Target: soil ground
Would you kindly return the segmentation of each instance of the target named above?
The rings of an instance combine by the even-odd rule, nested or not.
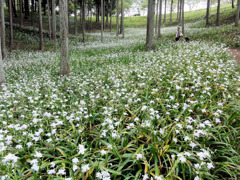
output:
[[[232,48],[228,49],[228,50],[234,57],[239,64],[240,62],[240,49],[230,49]]]

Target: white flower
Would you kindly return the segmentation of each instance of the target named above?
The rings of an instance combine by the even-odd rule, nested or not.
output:
[[[210,162],[211,163],[207,163],[207,168],[210,169],[214,168],[213,164]]]
[[[193,148],[197,146],[194,142],[192,142],[188,145],[191,145],[189,146]]]
[[[79,167],[74,164],[73,167],[73,171],[75,172],[78,168]]]
[[[193,179],[196,180],[200,180],[199,176],[197,176]]]
[[[160,176],[155,176],[155,179],[158,180],[164,180],[164,178]]]
[[[100,152],[102,156],[107,154],[107,151],[103,150],[100,151]]]
[[[65,169],[59,169],[57,173],[57,174],[64,175],[66,174]]]
[[[37,172],[39,169],[39,167],[36,163],[32,165],[31,169],[35,170]]]
[[[143,155],[139,153],[137,154],[136,155],[137,160],[144,158],[143,157]]]
[[[79,144],[78,149],[79,147],[79,153],[77,154],[85,154],[83,153],[87,150],[84,148],[84,145]]]
[[[37,151],[35,152],[36,154],[35,153],[34,157],[39,158],[43,157],[41,156],[43,155],[39,152]]]
[[[54,169],[50,169],[52,170],[48,170],[48,175],[56,174],[56,170]]]
[[[90,170],[89,164],[85,164],[87,165],[83,165],[82,168],[82,172],[86,172],[86,171]]]
[[[79,162],[78,157],[77,159],[76,157],[72,159],[72,161],[75,165],[76,164]]]
[[[143,178],[143,180],[145,180],[149,179],[148,174],[146,174],[142,176]]]
[[[145,105],[143,106],[142,106],[141,110],[143,111],[147,109],[147,106]]]

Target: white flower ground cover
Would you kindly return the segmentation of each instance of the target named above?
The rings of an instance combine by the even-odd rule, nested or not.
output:
[[[18,51],[12,52],[9,61],[5,62],[4,66],[8,83],[0,91],[0,172],[1,179],[109,179],[171,179],[175,178],[190,179],[219,179],[225,177],[237,178],[239,171],[239,123],[239,111],[240,75],[237,63],[227,53],[223,46],[206,43],[193,42],[189,44],[180,42],[176,43],[169,41],[160,42],[154,51],[145,51],[143,47],[145,36],[145,30],[129,29],[125,40],[115,40],[114,33],[105,35],[105,44],[94,41],[83,44],[73,40],[70,43],[71,75],[66,78],[59,77],[59,53],[45,52],[32,52]],[[96,39],[96,34],[88,34],[89,38]],[[167,29],[162,31],[169,33]]]

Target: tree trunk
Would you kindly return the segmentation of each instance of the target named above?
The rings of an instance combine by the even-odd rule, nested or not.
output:
[[[155,0],[148,0],[148,7],[147,24],[147,32],[146,43],[148,50],[153,49],[154,45],[154,23],[155,7]]]
[[[0,55],[2,55],[2,58],[5,59],[6,57],[6,51],[5,36],[6,38],[5,29],[5,21],[4,12],[3,1],[0,1],[0,6],[1,10],[0,8],[1,14],[1,32],[0,30],[1,34],[1,43],[2,41],[1,46],[1,53]]]
[[[23,18],[28,19],[29,13],[29,1],[27,0],[24,1],[25,13],[25,17]]]
[[[180,4],[179,6],[180,0],[178,0],[177,3],[177,22],[179,18],[179,8]]]
[[[50,9],[50,5],[49,0],[47,0],[48,12],[48,20],[49,34],[49,38],[51,41],[51,20]]]
[[[103,0],[103,12],[101,12],[101,18],[103,18],[103,31],[105,31],[105,0]]]
[[[110,0],[110,33],[112,30],[112,0]]]
[[[23,12],[22,7],[22,0],[19,0],[19,4],[20,8],[19,12],[20,20],[20,27],[23,26],[23,21],[22,10]]]
[[[46,0],[43,0],[43,4],[42,2],[43,6],[44,17],[45,15],[46,17]]]
[[[216,24],[216,26],[219,26],[220,24],[220,0],[218,0],[217,11]]]
[[[15,19],[16,18],[17,18],[16,5],[16,4],[15,0],[12,0],[12,6]]]
[[[158,25],[158,39],[160,39],[161,35],[161,28],[162,14],[162,0],[160,0],[159,10],[159,14]]]
[[[171,0],[171,4],[170,13],[170,22],[172,22],[172,17],[173,5],[173,0]]]
[[[234,0],[232,0],[232,8],[236,8],[234,6]]]
[[[74,0],[74,34],[77,35],[77,0]]]
[[[104,21],[104,17],[103,12],[104,14],[103,9],[103,0],[101,0],[101,43],[103,43],[103,31]]]
[[[2,84],[6,82],[5,77],[5,75],[3,67],[2,55],[2,51],[1,53],[0,51],[0,87],[1,85]],[[4,2],[1,1],[2,6],[3,4],[2,3]],[[0,42],[1,44],[1,39]],[[1,48],[0,50],[1,51]]]
[[[156,13],[155,27],[155,34],[157,34],[158,20],[158,10],[159,4],[159,0],[157,0]]]
[[[60,75],[64,76],[68,76],[70,72],[69,62],[69,58],[68,41],[68,10],[67,1],[65,0],[60,0],[60,35],[61,47],[60,64]]]
[[[240,0],[238,0],[237,5],[236,15],[235,22],[235,26],[238,27],[239,25],[239,20],[240,6]]]
[[[121,30],[122,38],[124,38],[124,13],[123,0],[121,0]],[[154,25],[153,26],[154,28]]]
[[[10,27],[10,29],[9,34],[10,32],[9,38],[10,36],[9,43],[9,47],[11,51],[13,47],[13,24],[12,9],[12,2],[13,1],[9,0],[9,19],[10,23],[9,21]]]
[[[164,15],[164,19],[163,23],[167,22],[166,21],[166,12],[167,0],[165,0]]]
[[[41,1],[39,0],[38,2],[39,10],[38,8],[39,12],[39,30],[40,44],[39,49],[42,50],[43,50],[43,33],[42,20],[42,16],[41,5]]]
[[[82,0],[82,40],[84,44],[85,42],[85,0]]]
[[[52,0],[52,36],[54,43],[54,48],[56,52],[57,48],[56,35],[56,12],[55,8],[56,4],[55,5],[55,0]]]
[[[32,3],[31,8],[31,26],[35,25],[34,24],[34,0],[31,0],[31,5]]]
[[[118,37],[119,31],[119,0],[116,1],[117,5],[116,4],[117,8],[116,6],[117,9],[117,13],[116,22],[116,37]]]
[[[182,34],[184,34],[184,0],[182,0]]]
[[[182,10],[182,5],[181,0],[179,0],[179,15],[178,24],[180,25],[181,24],[181,20]]]
[[[210,4],[210,0],[207,0],[207,5],[206,18],[206,25],[209,25],[209,18]]]

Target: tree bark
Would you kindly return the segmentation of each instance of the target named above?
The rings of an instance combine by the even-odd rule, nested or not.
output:
[[[218,0],[217,11],[216,24],[216,26],[219,26],[220,24],[220,0]]]
[[[123,0],[121,0],[121,30],[122,38],[124,38],[124,13]],[[154,26],[154,25],[153,24],[153,26]]]
[[[179,6],[180,0],[178,0],[177,3],[177,22],[179,18],[179,8],[180,4]]]
[[[239,25],[239,20],[240,6],[240,0],[238,0],[237,5],[236,15],[235,22],[235,26],[238,27]]]
[[[23,26],[23,21],[22,10],[23,12],[22,7],[22,0],[19,0],[19,4],[20,8],[19,12],[20,20],[20,26]]]
[[[74,34],[77,35],[77,0],[74,0]]]
[[[39,10],[38,8],[39,12],[39,30],[40,44],[39,49],[42,50],[43,50],[43,32],[42,21],[42,17],[41,4],[41,0],[39,0],[38,3]]]
[[[182,5],[181,0],[179,0],[179,15],[178,24],[180,25],[181,24],[181,20],[182,10]]]
[[[32,3],[31,8],[31,26],[35,25],[34,24],[34,0],[31,0],[31,5]]]
[[[6,57],[6,51],[5,36],[6,38],[5,29],[5,21],[4,12],[3,1],[0,1],[0,6],[1,10],[0,8],[1,14],[1,43],[2,41],[1,46],[1,51],[2,59],[4,60]]]
[[[155,27],[155,34],[157,34],[158,20],[158,10],[159,4],[159,0],[157,0],[156,13]]]
[[[10,37],[9,42],[9,47],[11,51],[13,47],[13,24],[12,9],[12,2],[13,1],[9,0],[9,19],[10,23],[9,21],[10,27],[10,29],[9,34],[10,32],[9,39]]]
[[[110,32],[112,32],[112,0],[110,0]]]
[[[104,14],[103,9],[103,0],[101,0],[101,43],[103,43],[103,33],[104,19],[104,15],[103,12]]]
[[[163,23],[167,22],[166,21],[166,12],[167,0],[165,0],[164,15],[164,19]]]
[[[14,17],[17,18],[16,5],[16,4],[15,0],[13,1],[12,2],[12,6],[14,14]]]
[[[1,85],[2,84],[6,82],[5,77],[5,75],[3,67],[2,55],[2,51],[1,53],[0,51],[0,87]],[[0,42],[1,44],[1,39]],[[1,2],[2,4],[2,1]],[[0,50],[1,51],[1,48]]]
[[[232,8],[236,8],[234,6],[234,0],[232,0]]]
[[[182,34],[184,34],[184,0],[182,0]]]
[[[116,37],[118,37],[119,33],[119,0],[117,0],[116,3],[117,3],[117,7],[115,8],[117,8],[117,12],[116,23]]]
[[[23,18],[28,19],[29,13],[29,1],[27,0],[24,1],[25,13],[25,17]]]
[[[65,0],[60,0],[60,35],[61,47],[60,64],[60,75],[64,76],[68,76],[70,72],[69,62],[69,58],[68,41],[68,8],[67,1]]]
[[[47,0],[48,12],[48,22],[49,34],[49,38],[51,41],[51,30],[52,32],[51,27],[51,20],[50,9],[50,5],[49,1],[51,0]]]
[[[206,25],[209,25],[209,19],[210,5],[210,0],[207,0],[207,4],[206,17]]]
[[[82,0],[82,40],[84,44],[85,42],[85,0]]]
[[[160,39],[161,35],[161,28],[162,14],[162,0],[160,0],[159,10],[159,14],[158,25],[158,39]]]
[[[148,8],[147,25],[147,32],[146,43],[148,50],[153,49],[154,45],[154,23],[155,7],[155,0],[148,0]]]
[[[172,22],[172,17],[173,5],[173,0],[171,0],[170,15],[170,22]]]
[[[56,4],[55,5],[55,0],[52,0],[52,36],[54,43],[54,48],[56,52],[57,48],[56,35],[56,12],[55,8]]]

